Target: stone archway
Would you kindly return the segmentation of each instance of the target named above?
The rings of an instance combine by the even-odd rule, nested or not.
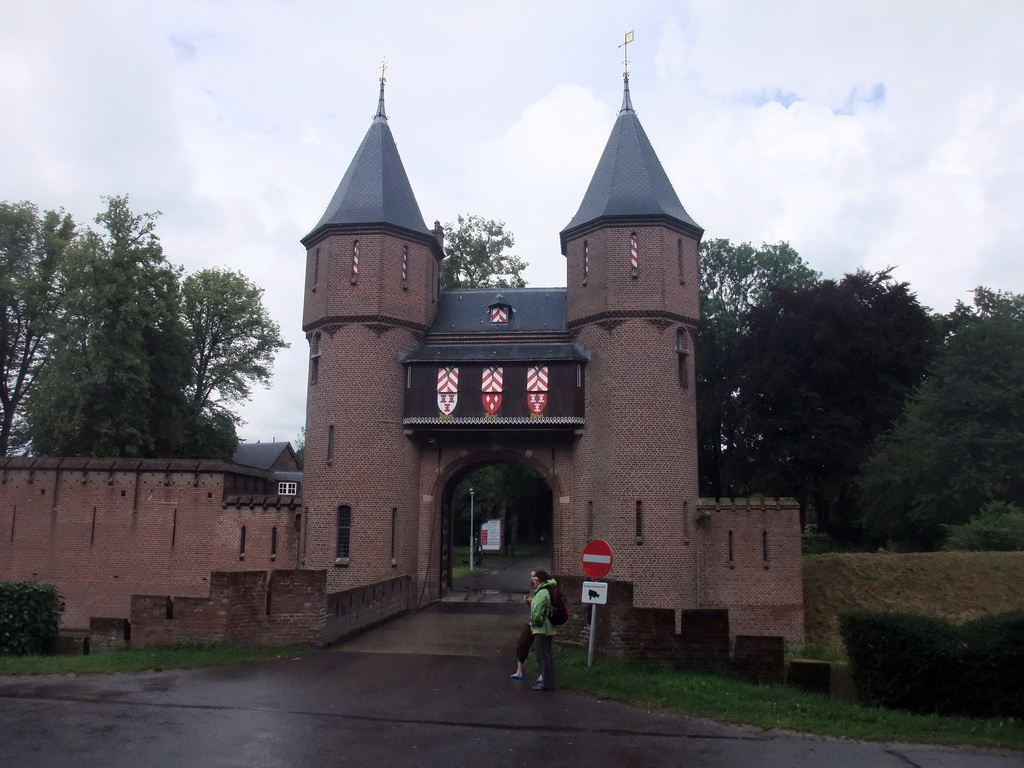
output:
[[[423,500],[421,530],[430,530],[429,540],[432,551],[427,552],[426,567],[421,570],[421,594],[442,598],[451,587],[452,550],[456,544],[452,536],[453,501],[455,489],[464,478],[480,468],[498,464],[513,464],[535,471],[547,483],[551,496],[551,568],[557,569],[556,545],[560,524],[558,507],[568,499],[563,478],[571,476],[570,454],[563,446],[549,445],[539,442],[512,446],[453,443],[424,452],[423,463],[430,468],[421,467],[421,487]]]

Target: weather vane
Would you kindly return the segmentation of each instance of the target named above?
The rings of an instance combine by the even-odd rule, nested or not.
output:
[[[630,31],[625,34],[624,43],[618,46],[624,48],[624,74],[628,74],[628,59],[627,55],[628,51],[628,44],[634,41],[634,31]]]

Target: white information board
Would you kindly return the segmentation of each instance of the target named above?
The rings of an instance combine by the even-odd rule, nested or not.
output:
[[[482,551],[500,551],[502,547],[502,519],[493,519],[485,522],[481,525],[480,546]]]
[[[587,604],[606,604],[607,600],[608,584],[604,582],[596,582],[584,581],[582,587],[582,603]]]

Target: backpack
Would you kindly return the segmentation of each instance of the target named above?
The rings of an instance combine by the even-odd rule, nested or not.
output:
[[[557,626],[565,624],[569,616],[568,606],[564,595],[562,591],[556,587],[546,587],[550,596],[550,605],[548,618],[552,625]]]

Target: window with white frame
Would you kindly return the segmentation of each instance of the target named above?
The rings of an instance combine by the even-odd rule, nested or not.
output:
[[[287,496],[293,496],[297,494],[298,484],[295,482],[279,482],[278,487],[278,495]]]

